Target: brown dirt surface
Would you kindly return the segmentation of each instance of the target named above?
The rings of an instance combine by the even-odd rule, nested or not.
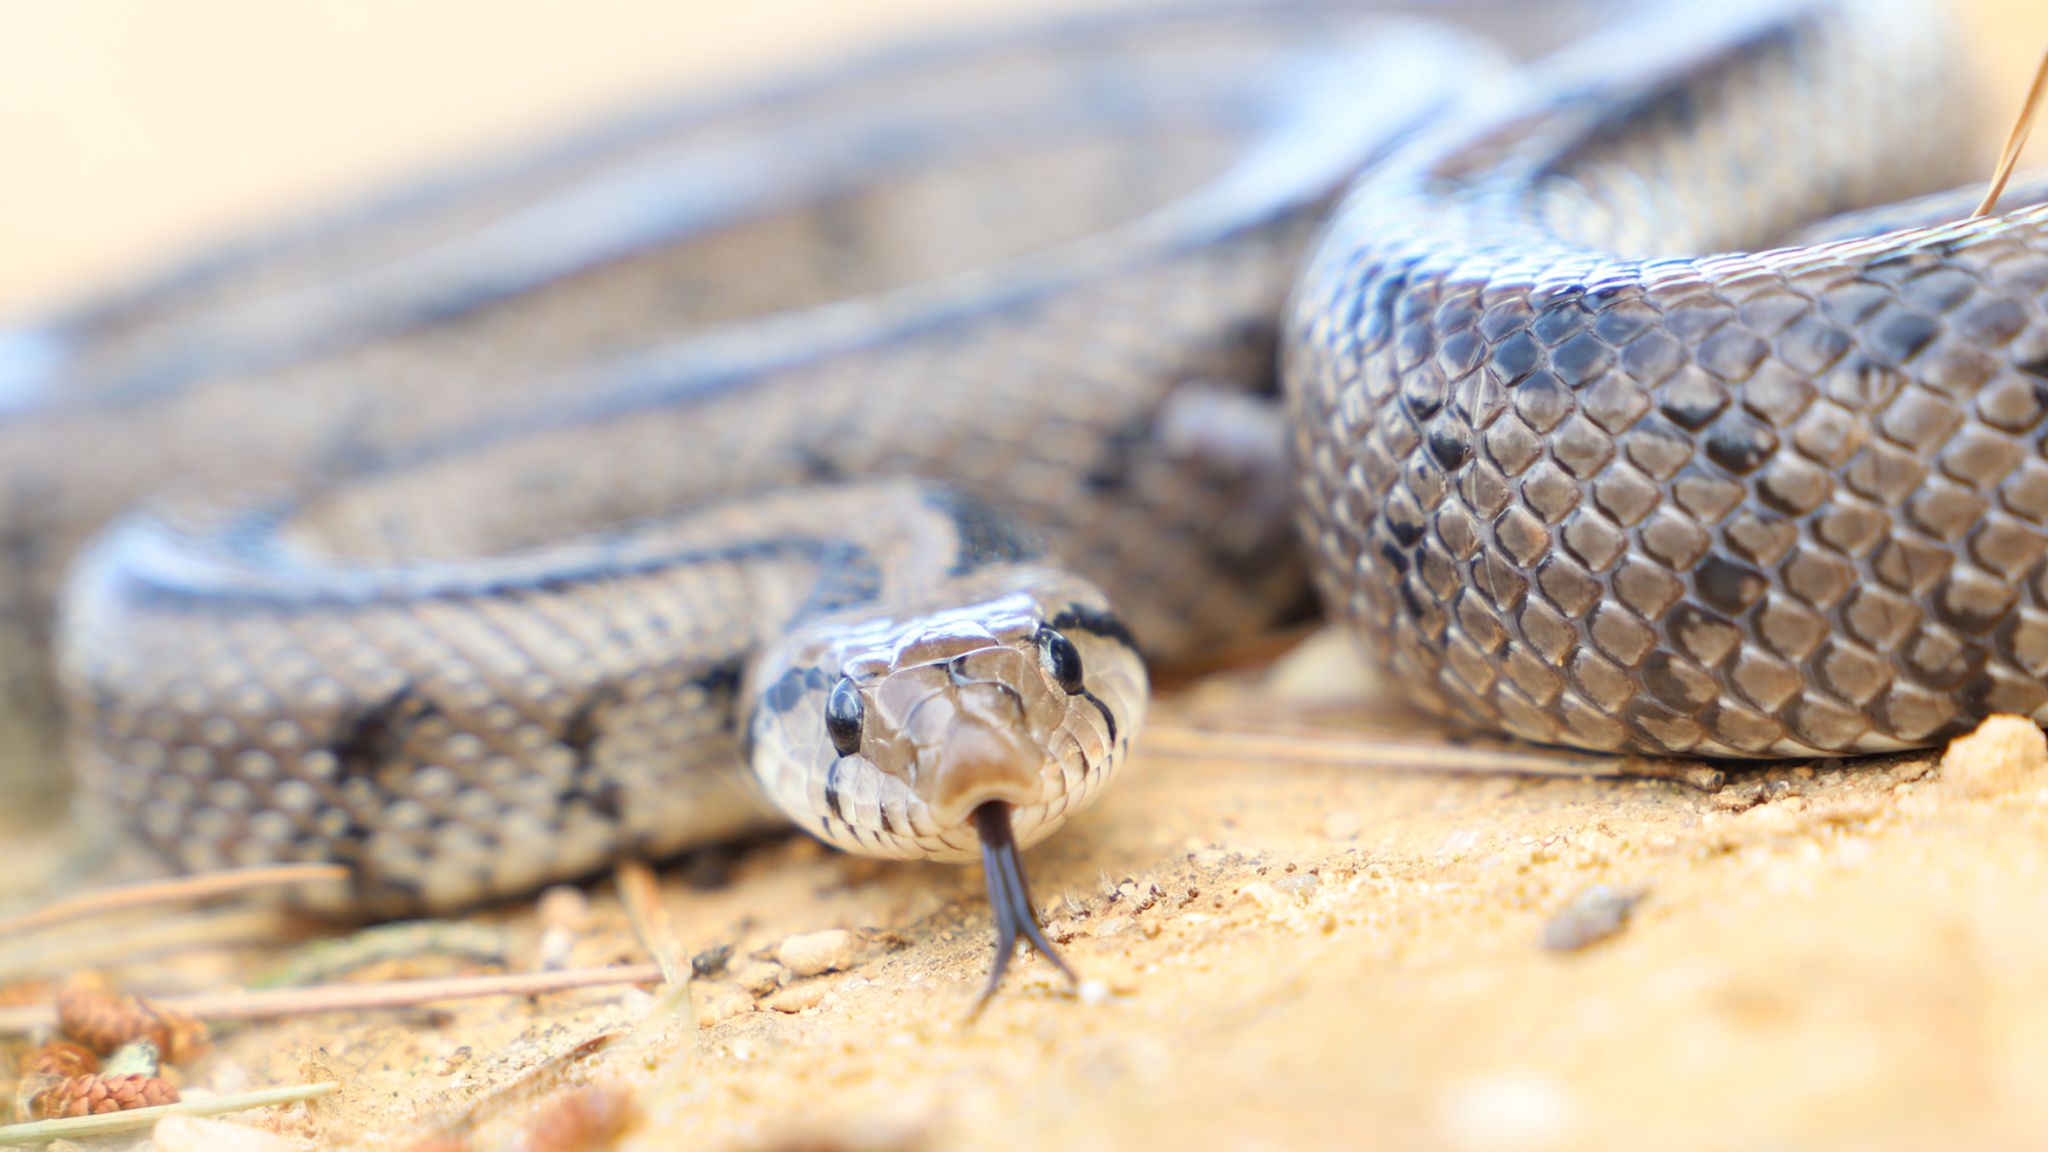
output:
[[[1042,960],[1023,958],[985,1015],[967,1020],[989,960],[989,919],[974,870],[858,861],[791,838],[703,853],[664,867],[659,898],[700,968],[690,1011],[663,1017],[650,990],[609,988],[217,1027],[213,1052],[176,1072],[188,1098],[285,1082],[339,1080],[336,1097],[246,1118],[297,1145],[401,1148],[438,1134],[485,1148],[515,1146],[536,1122],[607,1137],[621,1123],[620,1148],[864,1149],[1358,1146],[1451,1149],[2048,1147],[2048,769],[2031,729],[2003,727],[1949,753],[1656,779],[1388,770],[1429,760],[1495,763],[1492,746],[1401,729],[1338,639],[1324,634],[1267,667],[1218,675],[1167,697],[1126,780],[1027,861],[1052,934],[1088,981],[1075,997]],[[153,995],[241,984],[312,947],[325,929],[233,909],[201,915],[162,909],[0,942],[0,1006],[48,1001],[47,976],[97,955],[124,988]],[[610,883],[599,883],[587,912],[555,899],[549,945],[534,901],[486,911],[462,922],[526,969],[546,947],[581,965],[645,961]],[[9,855],[0,909],[72,888],[96,868],[76,830],[0,826]],[[1990,75],[2016,99],[2048,23],[2033,0],[1976,0]],[[7,18],[57,45],[112,35],[147,3],[102,2]],[[601,102],[651,76],[626,65],[600,83],[584,73],[549,89],[559,107]],[[351,972],[360,981],[484,969],[485,962],[399,955]],[[0,292],[25,297],[94,275],[99,255],[81,248],[71,265],[14,275]],[[115,97],[64,83],[59,57],[35,62],[45,111]],[[860,38],[937,12],[903,3],[845,16]],[[137,251],[206,230],[169,208],[135,234]],[[0,219],[56,212],[17,187],[0,191]],[[765,17],[715,25],[728,40],[784,35]],[[755,58],[805,52],[825,40],[809,27]],[[626,18],[631,0],[581,0],[576,12]],[[433,30],[445,50],[463,35],[453,19]],[[144,67],[129,91],[169,82]],[[22,111],[0,112],[0,147]],[[20,26],[0,62],[25,53]],[[222,50],[188,32],[189,51]]]

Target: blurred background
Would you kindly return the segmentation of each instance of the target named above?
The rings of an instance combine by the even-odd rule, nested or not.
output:
[[[213,240],[343,198],[425,167],[542,135],[659,94],[711,87],[915,34],[1043,12],[1105,6],[1082,0],[612,0],[71,0],[62,4],[8,4],[0,14],[0,317],[68,299]],[[1953,0],[1977,35],[1977,72],[1995,128],[1987,132],[1986,165],[2048,39],[2048,4],[2040,0]]]

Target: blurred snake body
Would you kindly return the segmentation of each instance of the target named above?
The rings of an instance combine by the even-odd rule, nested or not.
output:
[[[1095,797],[1127,754],[1144,714],[1146,666],[1255,636],[1301,610],[1310,579],[1424,708],[1485,729],[1591,749],[1757,757],[1921,747],[1994,710],[2048,715],[2047,213],[2035,208],[1965,222],[1953,197],[1826,226],[1839,238],[1760,251],[1812,220],[1967,179],[1972,106],[1955,92],[1952,36],[1933,6],[1897,0],[1604,8],[1451,9],[1535,57],[1519,65],[1473,34],[1328,4],[1165,9],[910,55],[715,108],[659,113],[234,252],[0,340],[3,701],[24,731],[59,696],[87,794],[176,867],[340,858],[357,873],[348,905],[378,915],[450,907],[739,832],[773,812],[848,850],[895,858],[984,859],[1002,945],[1041,938],[1016,855]],[[51,600],[61,600],[53,679],[41,656]]]

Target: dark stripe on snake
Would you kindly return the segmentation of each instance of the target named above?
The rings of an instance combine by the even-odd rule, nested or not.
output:
[[[1062,631],[1077,631],[1114,641],[1133,651],[1139,650],[1135,639],[1119,619],[1112,614],[1078,605],[1068,605],[1049,622],[1052,628]]]
[[[771,714],[780,715],[788,713],[803,699],[806,689],[804,669],[791,667],[761,694],[761,706]]]
[[[817,557],[817,576],[809,597],[794,615],[797,620],[870,603],[880,596],[884,581],[881,563],[862,546],[847,541],[829,541]]]
[[[618,703],[620,695],[615,685],[604,685],[589,694],[565,722],[559,742],[575,754],[576,770],[560,797],[560,802],[566,805],[577,800],[585,801],[591,811],[609,820],[618,821],[623,815],[622,788],[613,776],[590,770],[595,767],[594,749],[605,733],[596,716],[600,709]]]
[[[844,760],[833,760],[827,771],[824,787],[826,803],[833,817],[843,822],[848,821],[841,806],[841,787],[840,782],[841,770]]]
[[[958,540],[957,554],[949,575],[966,575],[997,564],[1016,563],[1037,557],[1042,551],[1040,544],[1012,518],[1006,516],[981,500],[957,489],[941,487],[928,490],[924,503],[950,517]]]
[[[1091,691],[1084,690],[1079,694],[1097,708],[1103,718],[1107,732],[1107,743],[1113,748],[1118,742],[1118,728],[1115,717],[1110,707]]]

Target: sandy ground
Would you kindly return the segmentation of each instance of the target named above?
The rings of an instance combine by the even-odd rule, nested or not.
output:
[[[647,990],[601,990],[254,1025],[228,1032],[186,1083],[215,1091],[306,1079],[340,1079],[341,1095],[264,1121],[300,1143],[397,1147],[438,1128],[506,1147],[562,1087],[597,1082],[630,1091],[638,1117],[625,1148],[1375,1147],[1476,1149],[2048,1147],[2048,766],[1986,754],[1786,767],[1714,781],[1378,771],[1340,762],[1380,746],[1348,725],[1366,699],[1337,644],[1324,637],[1267,669],[1216,678],[1167,699],[1127,780],[1028,861],[1053,934],[1092,985],[1075,1000],[1042,962],[1026,959],[979,1022],[965,1021],[988,961],[988,918],[973,870],[863,863],[794,839],[703,855],[664,869],[662,902],[706,970],[682,1019],[656,1016]],[[272,206],[331,193],[455,141],[506,136],[534,114],[600,106],[677,74],[708,77],[936,18],[942,5],[911,0],[835,12],[822,31],[796,0],[765,0],[743,12],[589,0],[487,20],[485,3],[430,6],[437,43],[475,46],[477,106],[423,125],[392,117],[389,90],[352,108],[269,109],[234,131],[218,112],[284,64],[254,62],[309,34],[325,35],[331,76],[356,75],[380,43],[395,85],[440,83],[379,21],[424,20],[386,4],[292,18],[265,4],[204,3],[235,36],[213,38],[183,24],[160,54],[139,47],[168,20],[147,3],[106,1],[5,17],[17,34],[0,37],[0,153],[71,134],[69,164],[0,186],[0,219],[38,222],[0,270],[0,301],[43,298]],[[134,933],[185,930],[260,943],[132,956],[121,976],[162,992],[243,982],[298,950],[267,917],[204,921],[158,914],[53,938],[59,961],[126,949]],[[2048,34],[2048,13],[2027,0],[1981,1],[1988,73],[2012,93]],[[11,828],[0,905],[72,883],[72,832]],[[598,884],[573,956],[581,964],[643,959],[609,884]],[[785,938],[832,928],[853,932],[846,970],[799,978],[775,959]],[[502,937],[512,967],[531,966],[541,928],[524,904],[473,918]],[[1603,939],[1586,893],[1597,886],[1640,897],[1631,918]],[[189,166],[208,156],[272,157],[230,172],[151,167],[171,138]],[[670,33],[610,39],[561,31],[571,12]],[[377,964],[359,978],[446,973],[462,965],[420,958]],[[554,39],[556,68],[532,92],[517,82]],[[1202,730],[1321,733],[1308,743],[1203,735]],[[0,941],[0,969],[26,961],[19,941]]]

